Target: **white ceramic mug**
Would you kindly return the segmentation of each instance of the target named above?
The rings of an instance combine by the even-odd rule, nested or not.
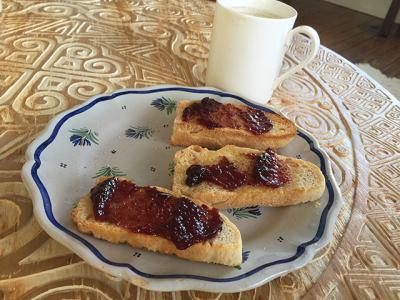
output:
[[[269,100],[274,90],[282,81],[308,64],[317,54],[320,42],[317,32],[309,26],[300,26],[292,29],[297,16],[296,10],[290,6],[281,2],[273,0],[218,0],[216,4],[209,56],[206,79],[206,84],[240,95],[251,101],[263,104]],[[291,68],[279,76],[279,72],[282,65],[284,55],[291,42],[292,36],[297,33],[303,33],[311,38],[311,48],[306,58],[297,65]]]

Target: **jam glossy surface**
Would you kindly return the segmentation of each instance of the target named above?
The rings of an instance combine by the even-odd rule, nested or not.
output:
[[[247,155],[250,160],[252,160],[250,169],[243,172],[225,157],[222,158],[217,164],[204,166],[196,165],[192,165],[187,169],[186,174],[187,175],[186,182],[187,186],[194,186],[199,184],[204,181],[212,183],[230,191],[234,190],[243,185],[262,185],[275,188],[279,187],[289,182],[290,178],[287,166],[278,159],[275,153],[272,149],[268,149],[260,155]]]
[[[287,166],[282,163],[277,157],[275,153],[272,149],[268,149],[260,155],[255,159],[255,165],[253,170],[253,174],[255,181],[259,184],[271,187],[279,187],[289,182],[290,178]]]
[[[259,135],[271,130],[273,126],[272,122],[263,111],[247,107],[239,108],[231,104],[222,104],[210,98],[206,97],[201,100],[201,102],[194,103],[184,109],[182,117],[183,121],[187,122],[189,121],[193,121],[210,129],[226,127],[236,129],[241,129],[246,130],[254,134]]]
[[[186,172],[187,176],[186,183],[189,186],[193,186],[199,184],[203,181],[211,182],[224,188],[228,190],[233,190],[245,184],[248,180],[248,176],[244,173],[239,170],[236,166],[225,157],[223,157],[218,164],[206,166],[194,165],[189,167]]]
[[[175,197],[169,194],[163,193],[152,187],[140,187],[129,181],[116,178],[111,178],[94,187],[91,191],[91,196],[94,214],[96,220],[102,222],[108,222],[125,228],[133,232],[154,235],[163,237],[173,242],[178,249],[185,249],[196,243],[203,242],[215,237],[222,228],[222,222],[217,209],[208,208],[206,205],[199,206],[188,199],[184,197]]]

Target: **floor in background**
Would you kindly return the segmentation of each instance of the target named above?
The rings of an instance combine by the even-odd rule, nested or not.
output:
[[[379,70],[388,77],[396,77],[400,78],[400,25],[394,25],[390,35],[386,39],[377,35],[383,20],[378,18],[320,0],[281,0],[295,8],[299,15],[295,25],[308,25],[314,27],[318,32],[320,36],[322,44],[335,51],[354,63],[366,63]]]

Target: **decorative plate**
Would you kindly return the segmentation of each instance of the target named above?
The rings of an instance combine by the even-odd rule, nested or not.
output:
[[[223,212],[240,228],[243,241],[243,263],[237,268],[188,261],[172,256],[155,253],[121,244],[113,244],[79,232],[71,221],[70,213],[75,203],[94,186],[97,177],[104,175],[127,176],[142,185],[156,185],[170,188],[173,174],[173,155],[179,148],[169,144],[175,112],[176,102],[181,99],[194,100],[208,96],[222,102],[239,102],[268,111],[272,110],[251,103],[237,96],[209,88],[193,88],[173,86],[159,86],[151,88],[121,90],[109,95],[101,95],[55,117],[27,150],[27,161],[23,168],[23,179],[31,194],[36,218],[50,236],[76,253],[91,265],[147,289],[163,291],[186,290],[200,290],[214,292],[237,292],[257,287],[277,277],[301,267],[311,260],[316,252],[329,242],[338,212],[342,204],[340,193],[332,174],[328,157],[311,135],[299,129],[296,138],[279,153],[313,162],[320,167],[326,179],[326,190],[319,201],[285,208],[264,208],[256,206],[239,209],[229,209]]]

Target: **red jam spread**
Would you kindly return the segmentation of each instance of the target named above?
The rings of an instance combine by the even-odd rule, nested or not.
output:
[[[248,107],[240,108],[231,104],[222,104],[210,98],[206,97],[201,100],[201,102],[194,103],[184,109],[182,117],[184,122],[193,121],[210,129],[227,127],[229,128],[246,130],[256,135],[259,135],[267,132],[271,130],[273,126],[272,122],[263,111]]]
[[[290,177],[288,173],[288,169],[277,157],[275,152],[271,149],[267,149],[267,150],[257,157],[255,161],[254,172],[254,176],[257,183],[271,187],[279,187],[290,181]]]
[[[275,153],[272,149],[268,149],[260,155],[248,155],[249,158],[253,160],[251,169],[247,171],[242,171],[225,157],[222,158],[217,164],[205,166],[196,165],[192,165],[187,169],[186,174],[187,175],[186,182],[187,186],[194,186],[199,184],[204,181],[218,185],[227,190],[232,191],[241,186],[246,185],[262,185],[275,188],[279,187],[289,182],[290,178],[287,166],[282,163],[277,157]]]
[[[228,190],[233,190],[244,184],[248,181],[246,174],[241,172],[236,166],[225,157],[223,157],[218,164],[206,166],[193,165],[188,168],[186,172],[187,176],[186,183],[189,186],[193,186],[198,184],[203,181],[207,181],[213,183],[222,187]]]
[[[133,232],[159,236],[163,237],[173,242],[178,249],[183,250],[197,243],[206,241],[216,236],[222,227],[222,221],[217,209],[210,208],[205,205],[199,206],[194,203],[187,198],[183,197],[175,197],[167,193],[163,193],[152,187],[140,187],[129,181],[115,178],[110,178],[94,187],[91,191],[91,198],[93,205],[94,216],[97,221],[104,222],[108,222],[127,229]]]

